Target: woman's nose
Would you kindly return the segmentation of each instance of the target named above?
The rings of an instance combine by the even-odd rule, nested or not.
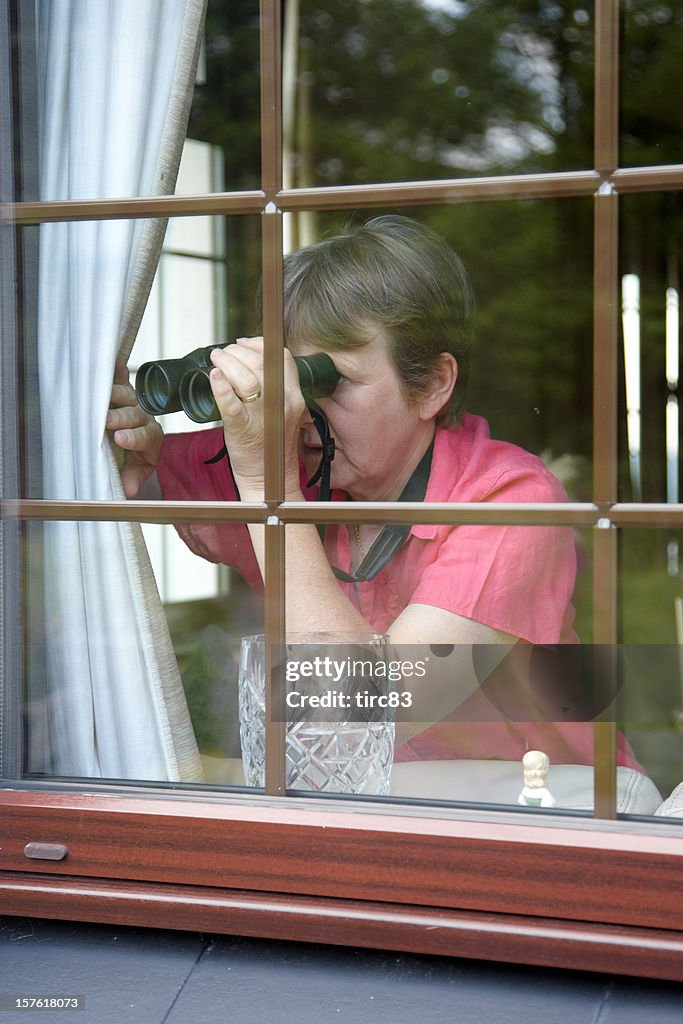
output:
[[[306,405],[300,421],[300,427],[302,428],[314,425],[310,410]]]

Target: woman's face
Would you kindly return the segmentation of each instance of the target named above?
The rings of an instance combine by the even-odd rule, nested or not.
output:
[[[429,444],[434,430],[433,419],[424,420],[418,402],[409,400],[406,396],[391,356],[387,336],[379,328],[370,342],[357,349],[329,351],[342,378],[332,396],[317,401],[329,421],[331,433],[335,441],[335,455],[331,465],[331,486],[348,492],[354,500],[396,501]],[[317,469],[320,459],[320,439],[308,413],[302,422],[300,438],[301,450],[309,477]],[[294,355],[308,355],[321,349],[311,345],[289,346]]]

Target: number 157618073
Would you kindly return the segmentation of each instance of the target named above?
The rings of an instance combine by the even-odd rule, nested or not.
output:
[[[85,1006],[85,997],[80,995],[24,994],[0,995],[0,1011],[9,1010],[82,1010]]]

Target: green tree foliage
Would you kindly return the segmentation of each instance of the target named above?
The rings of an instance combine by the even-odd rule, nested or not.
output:
[[[647,166],[669,162],[680,163],[683,133],[683,113],[679,85],[683,63],[683,4],[678,0],[658,3],[653,0],[623,0],[621,90],[622,102],[621,161],[625,166],[638,165]]]
[[[303,1],[301,8],[301,47],[307,65],[302,88],[311,90],[314,114],[315,183],[322,184],[446,177],[503,172],[548,170],[559,139],[573,138],[576,153],[565,166],[590,166],[590,124],[582,114],[591,104],[592,16],[578,4],[462,2],[436,5],[416,0],[375,0],[371,3],[326,0],[325,4]],[[572,19],[570,7],[577,9],[579,22]]]

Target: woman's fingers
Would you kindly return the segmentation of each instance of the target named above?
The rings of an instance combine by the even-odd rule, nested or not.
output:
[[[147,462],[142,462],[126,461],[120,471],[121,481],[125,496],[129,499],[136,498],[143,484],[150,478],[152,470]]]
[[[132,425],[132,429],[115,429],[113,434],[115,443],[131,451],[144,452],[157,446],[159,439],[160,428],[156,421],[141,425]]]
[[[118,407],[137,404],[137,397],[134,388],[127,382],[119,381],[115,381],[112,388],[110,401],[112,405]]]
[[[129,383],[128,369],[122,364],[117,362],[111,396],[111,404],[107,414],[105,425],[120,453],[120,470],[124,492],[128,498],[135,498],[142,484],[154,471],[159,461],[163,444],[163,432],[156,420],[140,407],[134,388]]]
[[[106,420],[106,429],[112,431],[124,428],[134,428],[145,425],[150,418],[139,405],[134,388],[128,382],[128,369],[117,362],[115,370],[115,375],[111,393],[110,404]]]
[[[225,349],[215,349],[210,356],[215,368],[209,373],[215,399],[222,412],[232,418],[238,416],[246,411],[241,407],[259,401],[262,395],[262,339],[241,339],[238,343]]]
[[[224,422],[233,419],[241,413],[241,404],[230,380],[221,367],[215,365],[209,376],[210,382],[214,398]]]
[[[114,384],[129,384],[129,372],[125,363],[118,361],[115,363],[114,380]]]
[[[252,336],[248,337],[242,337],[235,340],[235,345],[242,349],[248,349],[260,354],[263,352],[264,340],[262,336]]]
[[[106,428],[109,430],[115,430],[129,428],[134,428],[146,425],[150,419],[149,415],[142,410],[139,406],[123,406],[119,407],[113,407],[108,410],[106,422]]]

